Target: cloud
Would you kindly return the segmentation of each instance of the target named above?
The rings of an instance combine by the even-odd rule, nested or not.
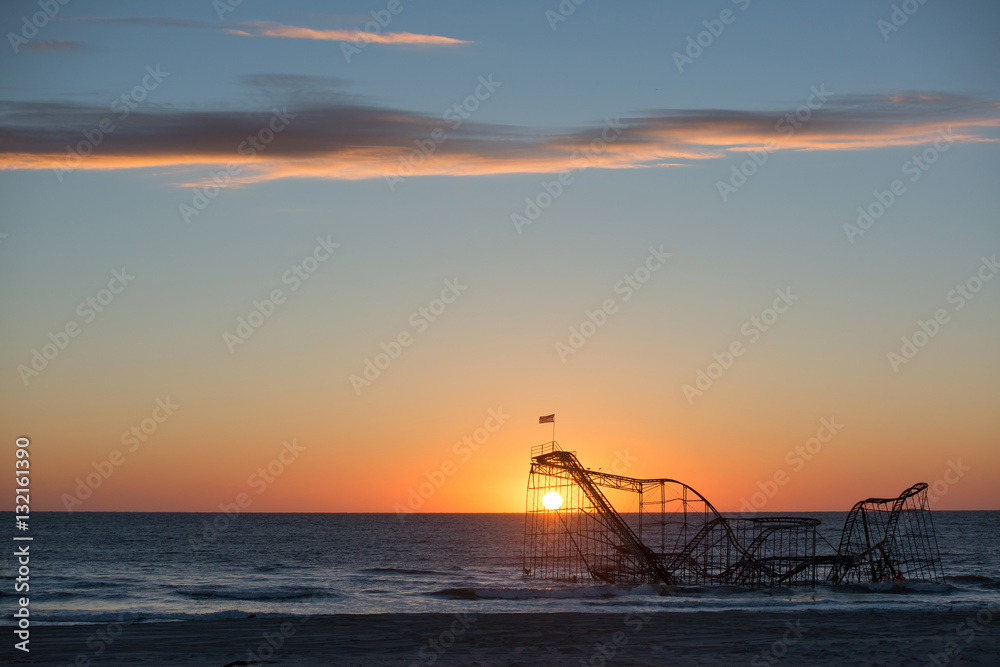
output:
[[[994,142],[991,132],[1000,125],[1000,103],[944,96],[907,95],[894,97],[857,96],[831,99],[797,129],[780,124],[785,112],[768,113],[731,110],[656,110],[610,122],[560,131],[466,122],[457,128],[446,118],[395,109],[330,102],[301,106],[285,112],[286,124],[278,107],[251,111],[204,111],[154,107],[134,110],[123,122],[103,109],[69,104],[12,102],[0,103],[0,169],[95,169],[169,168],[187,173],[179,177],[183,186],[205,182],[207,171],[238,162],[241,167],[235,185],[285,178],[310,178],[352,180],[401,175],[472,175],[557,172],[579,168],[630,169],[676,166],[760,150],[785,151],[837,151],[923,145],[937,140],[946,127],[956,142]],[[105,116],[116,124],[88,157],[68,158],[66,154],[87,149],[84,131],[92,131]],[[261,150],[251,149],[254,136]]]
[[[66,21],[133,25],[147,27],[188,28],[204,28],[221,29],[227,33],[247,37],[262,37],[319,40],[329,41],[402,45],[439,46],[452,46],[472,43],[468,41],[435,35],[404,32],[385,32],[365,31],[358,29],[316,29],[299,26],[286,25],[273,22],[246,22],[221,25],[213,22],[174,18],[152,17],[89,17],[61,19]]]
[[[245,23],[224,29],[227,33],[250,37],[270,37],[366,43],[390,44],[441,45],[447,46],[471,43],[467,41],[442,36],[401,32],[390,32],[380,33],[340,29],[316,29],[265,22]]]

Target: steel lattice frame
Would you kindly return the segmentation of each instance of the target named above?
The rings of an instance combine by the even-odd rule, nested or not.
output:
[[[724,519],[703,495],[686,485],[672,479],[636,479],[584,469],[572,452],[561,451],[554,442],[534,447],[527,492],[523,570],[526,577],[576,582],[599,580],[611,583],[726,584],[749,586],[810,585],[816,581],[816,520],[797,518]],[[637,494],[639,513],[619,514],[601,488]],[[553,490],[562,496],[562,506],[556,510],[545,509],[541,499]]]
[[[858,502],[852,509],[844,525],[837,559],[828,578],[835,583],[847,583],[905,581],[940,583],[944,581],[939,549],[928,503],[926,483],[918,483],[902,492],[897,498],[871,498]]]

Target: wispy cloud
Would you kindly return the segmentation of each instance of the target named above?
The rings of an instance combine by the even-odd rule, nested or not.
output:
[[[203,28],[220,29],[229,34],[247,37],[262,37],[368,43],[396,45],[451,46],[472,43],[465,40],[436,35],[405,32],[385,32],[379,33],[350,29],[317,29],[300,26],[286,25],[273,22],[245,22],[221,25],[215,22],[174,18],[152,17],[82,17],[61,19],[72,22],[103,23],[165,28]]]
[[[445,131],[448,139],[436,145],[434,153],[413,167],[413,175],[469,175],[558,172],[581,167],[581,157],[605,130],[600,124],[555,132],[534,128],[465,123],[454,132],[443,118],[400,110],[329,102],[294,109],[295,119],[253,160],[237,152],[240,144],[266,127],[274,111],[186,111],[167,108],[136,110],[90,156],[80,160],[74,168],[103,170],[168,167],[194,170],[182,179],[185,185],[201,183],[203,168],[219,168],[236,161],[245,164],[236,184],[285,178],[366,179],[397,173],[400,166],[437,128]],[[855,96],[833,99],[792,135],[776,130],[775,120],[784,114],[728,110],[662,110],[620,119],[621,133],[598,152],[592,152],[585,163],[592,168],[623,169],[666,167],[756,150],[815,151],[865,150],[926,144],[939,138],[939,132],[946,127],[957,142],[993,142],[1000,123],[1000,103],[943,96],[906,95],[894,97]],[[0,169],[46,169],[66,167],[67,147],[76,145],[104,114],[100,109],[66,104],[10,102],[0,104]]]
[[[227,33],[250,37],[270,37],[348,42],[367,42],[383,44],[452,45],[467,44],[471,42],[463,40],[435,35],[400,32],[387,32],[378,34],[371,32],[363,32],[356,30],[317,29],[266,22],[246,23],[224,29]]]

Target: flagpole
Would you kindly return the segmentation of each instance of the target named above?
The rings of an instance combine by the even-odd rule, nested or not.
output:
[[[543,415],[539,417],[539,424],[552,422],[552,438],[551,442],[555,444],[555,414],[550,415]]]

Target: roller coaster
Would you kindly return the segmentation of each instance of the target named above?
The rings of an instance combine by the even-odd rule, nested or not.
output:
[[[724,585],[748,587],[813,586],[822,578],[837,583],[920,581],[942,583],[943,573],[924,483],[914,485],[894,499],[871,498],[857,503],[848,515],[836,554],[816,554],[818,519],[780,516],[726,517],[692,487],[673,479],[638,479],[584,468],[573,452],[563,451],[555,441],[533,447],[527,493],[524,533],[523,572],[525,577],[570,582],[600,581],[613,584]],[[617,510],[608,495],[622,498]]]

